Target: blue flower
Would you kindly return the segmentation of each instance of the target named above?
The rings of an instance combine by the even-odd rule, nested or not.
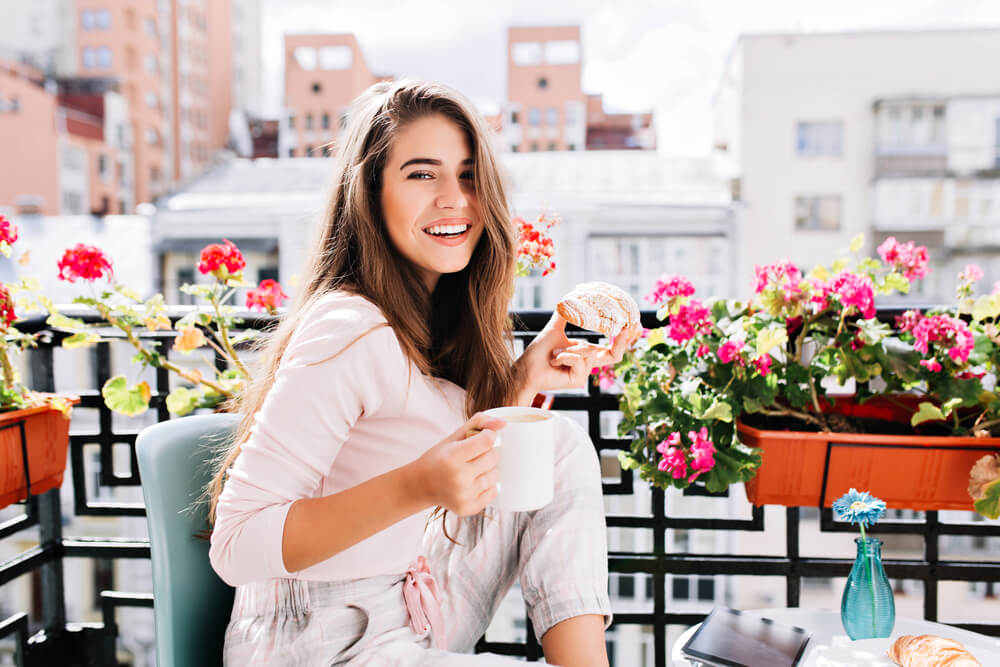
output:
[[[876,498],[866,491],[861,493],[852,487],[848,493],[835,501],[832,506],[837,518],[858,524],[862,527],[875,524],[885,513],[886,503],[880,499]]]

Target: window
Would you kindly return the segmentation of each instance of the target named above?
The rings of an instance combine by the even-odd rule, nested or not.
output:
[[[147,128],[145,134],[147,143],[150,145],[159,145],[159,133],[156,128],[149,127],[151,128]]]
[[[107,69],[112,67],[112,53],[110,47],[100,47],[96,49],[97,65],[100,68]]]
[[[159,69],[158,66],[158,60],[156,54],[152,53],[148,53],[144,55],[144,68],[147,74],[157,74]]]
[[[539,150],[539,146],[537,142],[532,142],[530,146],[531,153],[532,152],[536,152]]]
[[[350,69],[353,63],[353,53],[350,47],[346,46],[324,46],[319,49],[319,65],[322,70],[341,70]]]
[[[83,213],[82,208],[82,194],[75,192],[64,192],[62,196],[63,214],[79,214]]]
[[[295,114],[291,112],[288,116],[288,127],[290,128],[294,128],[295,126]]]
[[[95,29],[95,13],[91,10],[83,10],[81,13],[81,25],[82,29],[87,31]]]
[[[313,147],[311,146],[307,146],[305,150],[306,157],[313,157]]]
[[[101,9],[96,11],[95,18],[96,27],[101,30],[111,30],[111,15],[109,9]]]
[[[808,230],[833,231],[839,230],[841,225],[841,198],[837,196],[800,196],[795,198],[795,229]]]
[[[516,144],[512,144],[511,147],[511,152],[515,153],[518,152],[519,152],[519,146]]]
[[[329,129],[330,125],[330,117],[328,112],[324,112],[321,117],[321,125],[322,129]]]
[[[555,126],[559,124],[559,110],[555,107],[549,107],[547,110],[547,124],[551,126]]]
[[[579,62],[579,43],[575,40],[556,40],[545,43],[545,59],[547,63],[554,64],[575,64]]]
[[[618,574],[618,595],[620,598],[631,599],[635,599],[635,583],[634,576],[630,574]]]
[[[258,283],[268,279],[278,281],[279,279],[279,270],[278,266],[271,265],[269,266],[262,266],[258,268],[257,275]]]
[[[510,113],[510,120],[511,124],[515,124],[515,125],[519,123],[519,112],[516,110],[512,110]],[[1000,145],[1000,138],[998,138],[998,145]],[[1000,122],[1000,119],[997,120]]]
[[[315,70],[317,65],[317,58],[316,49],[311,47],[299,47],[294,50],[293,55],[300,68],[307,70]]]
[[[147,107],[152,109],[156,109],[159,105],[159,101],[157,93],[153,91],[146,91],[145,96],[145,102]]]
[[[537,85],[540,90],[544,90],[546,89],[548,85],[548,81],[546,77],[540,77],[537,82]]]
[[[796,137],[796,151],[798,155],[825,155],[838,156],[842,154],[842,122],[801,122],[797,124]]]
[[[539,108],[535,107],[531,107],[528,111],[528,121],[529,125],[534,126],[539,126],[541,122],[541,112]]]
[[[93,69],[96,65],[96,54],[95,49],[89,47],[82,50],[82,61],[84,69]]]
[[[304,124],[306,130],[311,130],[313,127],[313,116],[310,112],[305,115],[305,126]]]
[[[182,285],[195,283],[195,279],[194,268],[186,267],[177,269],[176,274],[177,285],[178,287],[177,302],[181,305],[194,305],[195,301],[195,295],[184,292],[179,289]]]
[[[107,160],[106,156],[103,154],[99,154],[97,162],[98,166],[98,173],[102,180],[105,180],[108,175]]]
[[[555,151],[557,150],[557,146],[555,142],[550,142],[548,145],[548,151]]]
[[[146,35],[153,37],[157,37],[157,26],[156,21],[152,18],[147,17],[144,21],[144,27]]]
[[[511,48],[512,59],[516,65],[531,65],[540,64],[542,60],[542,44],[538,42],[519,42],[513,44]]]
[[[672,592],[671,594],[674,599],[686,600],[690,598],[690,586],[688,577],[678,576],[674,576],[672,579]]]
[[[314,94],[318,94],[321,92],[322,88],[321,84],[318,82],[314,82],[311,87],[311,89]]]

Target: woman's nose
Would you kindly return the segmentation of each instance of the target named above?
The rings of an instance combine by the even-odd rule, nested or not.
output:
[[[435,201],[435,205],[439,208],[451,208],[458,209],[466,207],[468,203],[461,184],[457,179],[449,178],[441,180],[441,186]]]

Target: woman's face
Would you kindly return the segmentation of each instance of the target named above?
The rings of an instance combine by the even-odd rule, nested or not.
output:
[[[483,232],[474,186],[473,156],[464,132],[451,120],[441,114],[432,114],[418,119],[406,125],[397,133],[382,174],[381,204],[389,236],[395,248],[421,272],[429,289],[433,291],[441,274],[457,272],[466,267]]]

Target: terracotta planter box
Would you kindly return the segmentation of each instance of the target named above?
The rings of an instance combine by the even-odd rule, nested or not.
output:
[[[0,413],[0,488],[0,508],[27,498],[20,428],[17,424],[23,421],[31,483],[31,495],[37,495],[62,485],[66,465],[70,419],[61,412],[46,405],[32,408]],[[72,398],[70,402],[79,403],[79,398]]]
[[[868,434],[762,430],[739,422],[736,429],[745,445],[762,449],[762,464],[757,475],[745,485],[748,500],[755,505],[774,504],[788,506],[828,507],[851,488],[868,491],[885,501],[888,507],[893,509],[974,511],[973,502],[967,491],[970,470],[975,462],[988,452],[1000,452],[1000,438]],[[840,403],[832,411],[855,416],[897,421],[907,413],[890,404],[872,401],[863,405]]]

